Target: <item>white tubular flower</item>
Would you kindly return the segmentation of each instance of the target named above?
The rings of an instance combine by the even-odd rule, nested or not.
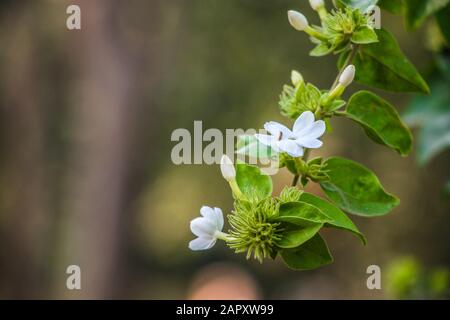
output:
[[[310,5],[311,7],[314,11],[318,11],[320,8],[324,6],[324,1],[322,0],[309,0]]]
[[[296,30],[301,31],[305,30],[308,26],[309,26],[308,21],[304,15],[299,12],[293,10],[289,10],[288,13],[288,19],[290,23]]]
[[[236,171],[232,161],[227,155],[223,155],[220,162],[220,167],[222,175],[223,176],[225,180],[229,181],[229,182],[235,179],[236,175]]]
[[[220,208],[211,208],[204,205],[200,210],[201,217],[196,218],[191,221],[190,226],[191,231],[198,237],[189,243],[189,248],[194,251],[205,250],[209,249],[214,246],[218,238],[223,238],[224,234],[222,231],[224,224],[224,220],[222,212]]]
[[[291,75],[291,81],[294,86],[296,86],[302,83],[304,80],[302,76],[298,71],[294,70],[292,70]]]
[[[293,132],[295,137],[295,142],[300,146],[306,148],[319,148],[323,145],[322,141],[318,140],[325,132],[326,128],[325,122],[322,120],[315,121],[314,113],[307,111],[301,114],[297,119],[294,124],[293,128]]]
[[[282,125],[276,122],[269,122],[264,125],[264,127],[271,135],[257,134],[254,136],[263,144],[271,147],[276,152],[284,152],[293,157],[299,157],[304,155],[304,148],[319,148],[322,146],[322,142],[317,139],[325,133],[325,122],[321,120],[315,121],[314,115],[311,111],[306,111],[301,114],[294,124],[293,131]]]
[[[350,65],[346,67],[342,73],[339,79],[339,84],[344,85],[342,86],[346,87],[352,83],[354,79],[356,70],[354,65]]]
[[[255,137],[263,144],[269,146],[276,152],[285,152],[294,157],[299,157],[303,155],[303,149],[294,142],[293,137],[293,132],[282,124],[273,121],[265,123],[264,128],[270,135],[256,134]]]

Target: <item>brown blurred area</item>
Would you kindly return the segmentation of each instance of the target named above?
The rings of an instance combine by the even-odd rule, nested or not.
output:
[[[375,171],[385,187],[401,199],[402,204],[389,215],[374,219],[352,217],[369,241],[364,247],[351,235],[334,230],[324,233],[335,259],[334,264],[311,272],[291,272],[279,261],[260,264],[235,254],[220,242],[209,252],[191,252],[186,245],[191,238],[188,222],[197,216],[201,205],[218,206],[228,213],[232,207],[232,199],[217,167],[204,165],[176,166],[170,160],[171,132],[178,127],[193,130],[193,120],[203,120],[203,128],[259,128],[269,119],[286,122],[279,114],[277,104],[278,96],[292,69],[301,71],[306,80],[324,88],[328,87],[334,78],[336,56],[319,59],[307,56],[311,45],[303,34],[294,31],[287,23],[286,10],[296,8],[314,16],[306,1],[206,0],[179,1],[59,0],[23,1],[3,0],[0,7],[0,298],[22,298],[102,299],[106,298],[141,299],[187,298],[192,299],[279,299],[350,298],[373,299],[386,297],[383,290],[369,291],[366,286],[366,267],[375,263],[383,268],[398,255],[414,255],[426,265],[448,267],[450,263],[449,201],[440,191],[450,175],[449,152],[442,154],[426,167],[418,167],[413,156],[402,158],[390,150],[370,142],[359,128],[341,118],[333,122],[334,132],[325,138],[323,148],[313,155],[340,155],[359,161]],[[396,35],[402,48],[425,75],[432,58],[424,44],[424,32],[407,33],[398,17],[385,14],[381,23]],[[69,31],[66,27],[66,7],[78,3],[82,13],[82,29]],[[82,290],[66,289],[66,268],[74,263],[82,269]],[[402,111],[411,95],[394,95],[381,92]],[[275,194],[290,182],[290,175],[284,171],[274,177]]]

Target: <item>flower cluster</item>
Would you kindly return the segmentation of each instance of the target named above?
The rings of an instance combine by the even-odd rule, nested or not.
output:
[[[337,116],[346,118],[360,125],[369,138],[404,155],[410,152],[412,144],[411,133],[401,120],[395,108],[382,98],[367,90],[356,92],[346,101],[343,97],[347,87],[355,80],[361,83],[395,91],[409,90],[413,88],[426,92],[429,88],[414,68],[401,53],[393,37],[385,30],[374,31],[368,15],[371,1],[334,1],[336,8],[328,12],[323,0],[309,0],[310,4],[320,17],[321,26],[310,26],[305,16],[297,11],[288,10],[288,20],[295,29],[306,33],[317,46],[310,54],[316,56],[341,52],[337,76],[329,89],[320,89],[305,80],[300,72],[292,70],[289,84],[284,85],[279,98],[280,113],[292,121],[292,127],[271,120],[264,124],[265,133],[239,137],[236,146],[239,155],[260,160],[277,160],[270,163],[271,167],[286,168],[293,176],[291,187],[284,188],[278,196],[272,195],[273,189],[272,179],[260,167],[247,164],[243,161],[235,163],[226,155],[221,157],[220,168],[223,177],[229,184],[234,201],[234,208],[227,216],[228,230],[223,232],[225,220],[220,208],[201,207],[200,216],[191,221],[191,230],[197,237],[188,244],[191,250],[204,250],[212,248],[218,240],[222,240],[237,253],[246,253],[247,258],[252,257],[261,262],[265,259],[280,256],[289,267],[298,270],[310,270],[329,264],[333,259],[325,241],[318,232],[324,228],[332,228],[353,233],[365,244],[365,238],[346,213],[369,217],[387,214],[399,204],[399,199],[386,191],[375,174],[370,169],[352,160],[340,157],[310,158],[311,152],[323,146],[322,138],[326,132],[331,132],[330,118]],[[303,189],[309,183],[317,183],[328,199],[319,197]]]
[[[251,191],[244,194],[237,183],[236,176],[236,169],[231,159],[224,154],[221,159],[220,168],[223,177],[229,184],[235,198],[235,210],[227,217],[231,228],[228,234],[223,232],[224,220],[221,209],[203,206],[200,211],[201,216],[191,221],[191,231],[198,237],[189,243],[189,248],[194,251],[211,249],[218,239],[226,241],[230,248],[234,249],[237,253],[246,252],[248,259],[252,256],[260,262],[264,259],[276,255],[278,242],[281,238],[282,225],[278,222],[274,222],[273,218],[278,216],[280,204],[292,201],[299,196],[298,189],[287,189],[276,199],[268,196],[261,197]],[[281,124],[273,121],[265,123],[264,127],[270,135],[256,134],[255,136],[262,144],[271,147],[276,153],[285,153],[291,157],[297,158],[303,156],[305,148],[320,148],[323,143],[319,139],[325,132],[325,123],[321,120],[316,121],[312,112],[307,111],[301,114],[294,123],[292,130]]]
[[[313,56],[323,56],[332,53],[339,53],[348,50],[351,44],[366,44],[379,41],[374,29],[369,15],[370,9],[365,12],[361,12],[360,10],[349,7],[341,8],[327,12],[323,1],[309,0],[312,8],[317,11],[321,19],[322,27],[314,26],[310,26],[305,16],[299,12],[292,10],[288,12],[289,21],[296,30],[305,32],[311,36],[311,41],[317,46],[309,53]]]
[[[313,113],[317,116],[327,118],[332,113],[345,105],[345,101],[341,100],[341,97],[344,92],[346,87],[350,85],[354,79],[356,71],[355,67],[352,65],[348,65],[342,72],[338,79],[337,84],[330,90],[320,90],[311,83],[306,84],[303,79],[303,78],[297,71],[293,70],[291,78],[294,86],[288,85],[284,85],[283,90],[280,96],[279,104],[281,113],[286,116],[292,119],[296,119],[301,114],[305,112]]]
[[[284,152],[293,157],[301,157],[304,153],[304,148],[319,148],[322,146],[322,142],[318,140],[324,133],[326,128],[323,120],[315,121],[313,112],[307,111],[302,113],[294,123],[292,131],[288,128],[281,124],[273,121],[265,123],[264,128],[271,134],[269,135],[257,134],[256,137],[261,143],[270,147],[277,152]]]

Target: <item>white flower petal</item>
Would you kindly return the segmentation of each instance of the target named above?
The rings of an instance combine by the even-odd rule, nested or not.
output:
[[[308,148],[319,148],[322,146],[323,142],[317,139],[312,139],[300,138],[296,140],[297,143],[303,147]]]
[[[294,135],[295,135],[304,129],[308,128],[312,125],[313,125],[315,118],[314,119],[314,114],[310,111],[305,111],[298,117],[294,124],[293,129]]]
[[[202,216],[208,218],[210,218],[214,220],[215,215],[214,210],[213,208],[206,206],[202,206],[200,210],[201,217]]]
[[[236,175],[236,171],[232,161],[227,155],[223,155],[220,162],[220,168],[222,175],[223,176],[225,180],[230,181],[235,179]]]
[[[194,251],[205,250],[209,249],[215,245],[216,241],[215,237],[211,239],[199,237],[189,242],[189,248]]]
[[[308,22],[305,16],[299,12],[293,10],[289,10],[288,13],[288,19],[290,23],[296,30],[301,31],[305,30],[308,26]]]
[[[287,153],[291,156],[294,157],[298,157],[303,156],[303,148],[297,144],[294,140],[290,140],[286,139],[287,140],[278,141],[277,144],[280,150]]]
[[[297,138],[314,139],[321,137],[325,132],[326,128],[326,123],[322,120],[318,120],[306,131],[304,131],[302,135],[297,136]]]
[[[339,79],[339,83],[342,85],[346,87],[352,83],[354,79],[356,70],[354,65],[350,65],[346,67],[342,73]]]
[[[224,224],[224,219],[222,211],[220,208],[215,207],[214,210],[216,218],[216,221],[217,231],[222,231]]]
[[[200,237],[208,237],[212,238],[217,228],[216,224],[214,222],[213,217],[212,219],[204,217],[200,217],[193,219],[190,224],[191,231],[197,236]]]
[[[280,140],[280,132],[281,134],[281,139],[286,139],[292,137],[292,132],[290,129],[283,125],[277,122],[272,121],[264,124],[264,128],[272,135],[278,140]]]
[[[270,135],[259,134],[255,134],[255,137],[263,144],[267,146],[272,146],[277,139],[274,136]]]

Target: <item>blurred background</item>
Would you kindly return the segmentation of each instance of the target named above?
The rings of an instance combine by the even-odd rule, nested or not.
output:
[[[350,234],[331,229],[324,234],[336,261],[316,271],[298,272],[288,270],[281,261],[266,261],[263,265],[235,254],[220,242],[209,252],[191,252],[186,245],[194,237],[189,231],[189,221],[197,216],[202,205],[217,206],[229,213],[233,200],[217,165],[174,165],[171,161],[171,132],[178,127],[193,132],[193,120],[203,120],[203,128],[260,128],[266,120],[288,121],[279,115],[277,103],[283,84],[289,82],[291,69],[298,69],[306,80],[322,88],[330,87],[336,73],[336,56],[316,59],[307,55],[312,46],[307,37],[289,26],[286,15],[288,9],[302,10],[315,24],[318,19],[305,0],[201,0],[179,1],[58,0],[24,1],[2,0],[0,7],[0,299],[26,298],[79,299],[83,298],[170,299],[240,298],[245,299],[315,299],[448,298],[448,269],[450,265],[449,198],[443,190],[450,173],[448,149],[420,167],[415,154],[404,159],[392,151],[369,140],[357,126],[344,119],[333,120],[334,133],[324,138],[324,147],[312,155],[339,155],[361,162],[377,174],[385,187],[401,199],[401,205],[388,215],[373,219],[352,218],[368,239],[366,247]],[[401,47],[426,78],[433,72],[433,54],[430,50],[427,26],[414,33],[405,32],[402,18],[382,12],[382,25],[396,35]],[[66,290],[66,267],[73,264],[80,265],[82,274],[82,290]],[[70,31],[66,28],[66,7],[77,3],[81,8],[82,29]],[[382,273],[382,290],[368,290],[366,268],[373,264],[380,265]],[[415,95],[380,93],[402,112]],[[284,169],[274,178],[274,192],[278,193],[292,178]],[[308,190],[320,194],[320,189],[312,187]]]

